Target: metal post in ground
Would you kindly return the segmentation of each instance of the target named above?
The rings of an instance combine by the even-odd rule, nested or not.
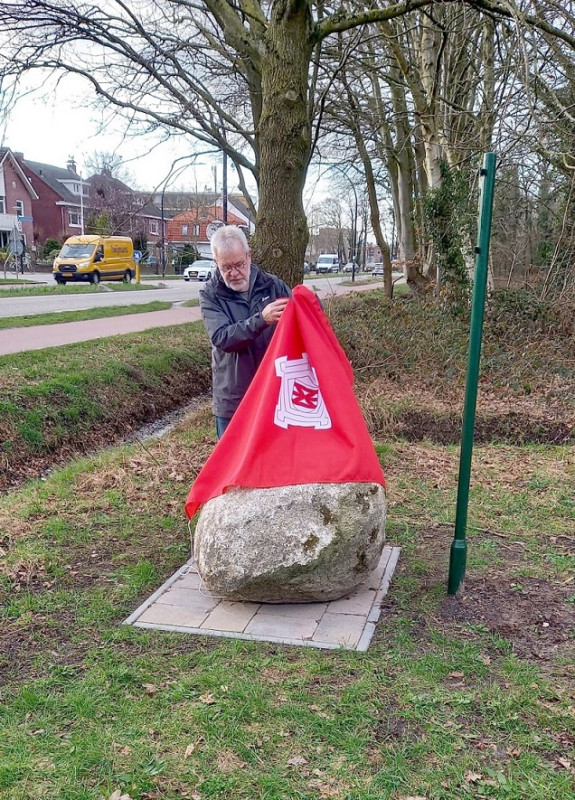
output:
[[[481,174],[481,193],[479,207],[478,232],[470,334],[469,354],[463,419],[454,539],[451,546],[448,582],[448,595],[455,595],[465,576],[467,549],[466,532],[472,452],[473,447],[477,394],[480,360],[490,238],[496,163],[496,153],[486,153],[484,158]]]

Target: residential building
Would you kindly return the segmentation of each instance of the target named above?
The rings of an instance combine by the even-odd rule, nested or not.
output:
[[[133,191],[128,185],[113,176],[109,169],[104,169],[99,173],[87,179],[90,186],[90,219],[96,226],[99,217],[104,220],[108,231],[113,234],[131,236],[134,240],[144,238],[152,246],[161,239],[161,211],[151,200],[149,195]]]
[[[200,216],[204,215],[215,214],[214,219],[223,219],[223,195],[208,191],[200,192],[165,191],[152,194],[149,199],[158,207],[163,210],[165,220],[172,218],[178,214],[194,209],[199,209]],[[242,220],[242,225],[245,229],[246,235],[251,236],[255,229],[255,217],[249,209],[245,198],[239,194],[230,194],[227,198],[227,212]]]
[[[176,215],[166,223],[166,241],[168,249],[181,250],[187,245],[193,245],[201,256],[211,258],[210,238],[215,230],[223,224],[221,203],[217,202],[209,207],[202,206],[189,209]],[[236,215],[228,210],[227,223],[243,228],[248,236],[248,231],[245,217]]]
[[[0,148],[0,248],[5,249],[20,239],[27,248],[31,247],[34,243],[33,216],[32,205],[38,196],[34,188],[22,167],[18,158],[19,154],[14,153],[8,148]]]
[[[78,173],[74,159],[70,158],[64,168],[25,159],[23,153],[17,153],[18,161],[35,191],[36,197],[32,202],[33,230],[34,245],[42,245],[48,237],[63,241],[68,237],[82,233],[85,215],[89,198],[89,188]]]

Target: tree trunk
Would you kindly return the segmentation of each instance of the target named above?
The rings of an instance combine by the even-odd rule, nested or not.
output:
[[[312,44],[310,36],[311,19],[307,2],[287,1],[275,3],[266,41],[266,57],[262,59],[262,113],[256,135],[257,145],[260,157],[259,207],[256,223],[256,235],[254,245],[254,260],[266,270],[275,274],[292,286],[302,281],[305,252],[308,239],[308,230],[302,197],[311,150],[308,90],[308,67],[312,52]]]

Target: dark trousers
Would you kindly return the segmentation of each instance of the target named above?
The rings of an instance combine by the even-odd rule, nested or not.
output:
[[[231,420],[231,418],[227,418],[223,417],[215,416],[215,420],[217,437],[220,440]]]

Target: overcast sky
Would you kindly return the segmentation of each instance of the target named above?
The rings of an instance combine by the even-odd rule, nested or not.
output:
[[[123,163],[131,179],[126,182],[135,189],[156,190],[163,188],[174,161],[193,151],[199,152],[213,149],[188,138],[158,143],[158,139],[151,136],[126,136],[120,121],[94,107],[95,96],[85,81],[78,76],[68,75],[61,77],[60,81],[47,77],[41,87],[38,72],[30,78],[27,85],[28,93],[21,96],[8,116],[0,121],[0,145],[24,154],[25,159],[64,168],[71,156],[75,159],[78,173],[84,178],[89,177],[88,160],[96,153],[113,153],[122,157]],[[220,154],[199,157],[195,167],[185,167],[185,162],[178,162],[165,188],[172,190],[213,190],[216,177],[218,193],[222,191],[222,159]],[[304,199],[306,208],[319,201],[326,191],[325,181],[317,180],[322,170],[310,168]],[[238,191],[235,171],[228,160],[228,192]]]
[[[74,156],[79,174],[88,178],[87,161],[97,152],[113,153],[122,157],[124,165],[132,177],[134,188],[151,189],[163,186],[174,160],[194,150],[207,150],[211,148],[192,143],[192,140],[158,143],[158,139],[151,136],[126,137],[119,121],[106,120],[100,111],[90,106],[90,96],[86,94],[86,84],[79,78],[68,76],[58,85],[50,81],[42,88],[34,89],[17,101],[13,110],[0,124],[0,143],[16,152],[23,152],[26,159],[64,168],[70,156]],[[217,169],[218,190],[221,191],[222,171],[220,155],[199,157],[200,165],[181,172],[177,165],[169,184],[169,189],[190,188],[214,188],[214,165]],[[228,170],[229,191],[234,190],[234,171]],[[100,129],[104,121],[105,131]]]

